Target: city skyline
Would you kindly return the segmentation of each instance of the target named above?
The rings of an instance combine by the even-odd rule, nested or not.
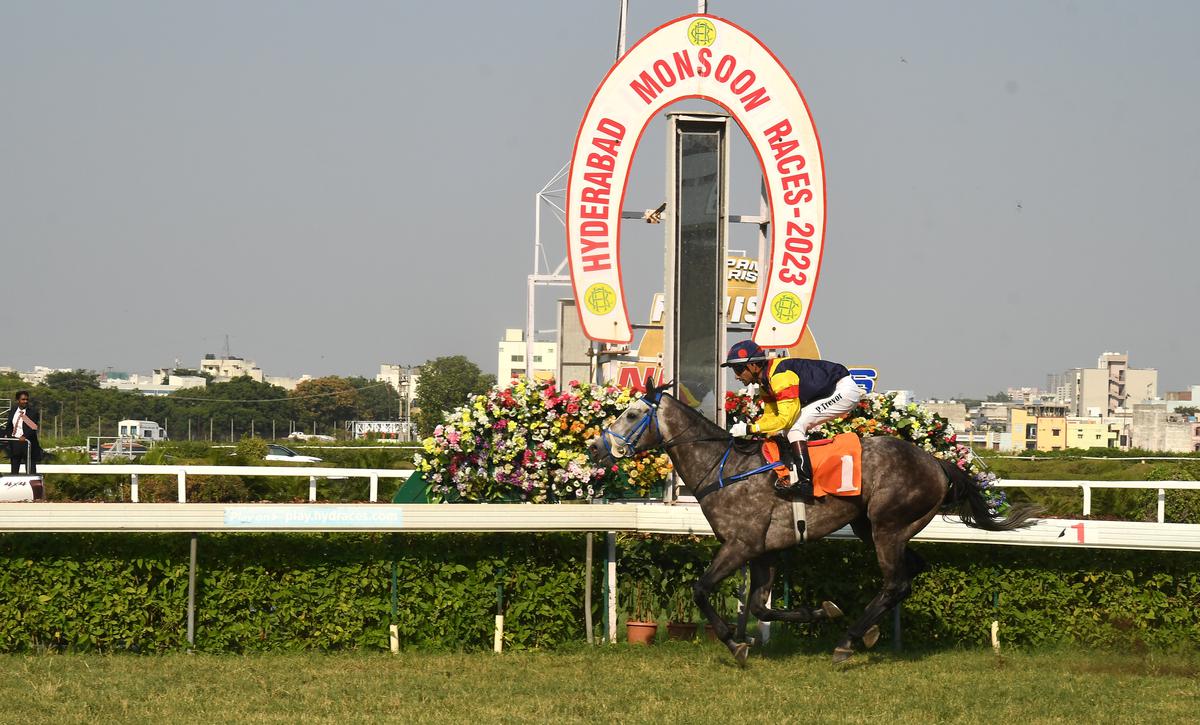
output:
[[[487,371],[506,328],[522,326],[533,239],[534,195],[566,160],[587,101],[615,58],[616,3],[284,6],[222,2],[184,7],[137,1],[103,6],[8,3],[0,8],[0,79],[9,94],[0,129],[0,223],[11,304],[0,306],[0,319],[14,338],[0,364],[24,370],[36,365],[136,371],[196,360],[225,346],[278,375],[372,375],[381,361],[412,365],[460,353]],[[1200,146],[1190,127],[1200,108],[1200,53],[1190,39],[1200,5],[1162,2],[1153,14],[1113,2],[1054,5],[1032,1],[969,6],[948,2],[801,7],[780,0],[752,4],[712,1],[708,9],[754,33],[791,72],[811,110],[822,145],[828,184],[828,234],[810,325],[825,357],[879,370],[881,388],[909,388],[935,398],[987,395],[1014,385],[1040,385],[1049,372],[1087,364],[1102,350],[1131,351],[1134,365],[1158,368],[1161,391],[1180,390],[1200,380],[1200,339],[1184,331],[1199,300],[1200,245],[1193,244]],[[662,228],[630,221],[621,232],[631,313],[662,286]],[[654,121],[640,144],[625,209],[654,209],[663,199],[664,129]],[[745,139],[734,139],[732,213],[757,213],[757,170]],[[630,2],[628,44],[696,4]],[[562,228],[547,211],[541,235],[551,267],[564,253]],[[752,234],[734,229],[730,247],[750,249]],[[551,328],[553,308],[539,306],[537,328]],[[687,102],[666,110],[713,108]]]

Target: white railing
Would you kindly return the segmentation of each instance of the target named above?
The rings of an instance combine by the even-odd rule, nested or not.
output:
[[[997,481],[996,486],[1001,489],[1018,488],[1080,488],[1083,494],[1082,515],[1090,517],[1092,505],[1092,489],[1097,488],[1144,490],[1157,490],[1157,522],[1161,524],[1165,522],[1165,490],[1200,490],[1200,482],[1193,481],[1060,481],[1007,479]]]
[[[82,474],[121,474],[130,476],[131,502],[138,503],[138,475],[167,475],[177,477],[177,502],[186,503],[186,475],[232,475],[282,477],[309,477],[309,501],[316,502],[316,485],[319,478],[331,479],[366,478],[370,481],[369,502],[378,501],[378,481],[382,478],[396,478],[407,479],[414,471],[410,469],[366,469],[319,467],[288,468],[272,466],[152,465],[41,465],[38,470],[47,473]],[[996,484],[999,489],[1020,488],[1078,488],[1083,492],[1082,516],[1090,516],[1092,512],[1092,490],[1097,488],[1157,491],[1157,523],[1165,523],[1165,490],[1200,490],[1200,481],[1068,481],[1001,479]]]
[[[234,466],[190,465],[161,465],[51,464],[37,467],[40,473],[84,474],[89,475],[128,475],[130,479],[131,502],[138,503],[139,475],[159,475],[174,476],[177,481],[177,499],[179,503],[186,503],[186,483],[188,475],[229,475],[309,478],[309,501],[316,501],[317,478],[333,479],[360,478],[369,478],[369,502],[378,501],[378,483],[381,478],[396,478],[407,479],[414,471],[410,469],[367,469],[320,467]]]

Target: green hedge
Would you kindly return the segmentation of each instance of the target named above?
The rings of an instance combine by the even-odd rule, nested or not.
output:
[[[506,600],[506,647],[549,648],[583,640],[583,534],[206,534],[199,537],[196,650],[214,652],[387,648],[387,624],[396,622],[405,648],[478,650],[490,648],[498,584]],[[903,613],[905,646],[984,645],[993,619],[999,619],[1005,643],[1035,646],[1056,643],[1128,648],[1171,649],[1200,646],[1200,554],[925,544],[917,547],[933,567],[918,580]],[[186,649],[188,534],[8,534],[0,536],[0,651],[65,650],[162,652]],[[854,618],[877,591],[880,577],[871,551],[858,543],[822,542],[785,555],[775,600],[812,605],[828,597]],[[620,599],[626,609],[631,585],[661,593],[656,605],[661,619],[675,618],[670,600],[687,588],[716,545],[712,539],[656,536],[621,536]],[[594,574],[594,621],[599,629],[603,564],[603,536],[598,536]],[[795,636],[822,640],[837,636],[844,624],[823,629],[796,628]],[[396,617],[391,616],[393,561],[396,569]],[[725,608],[736,581],[729,581],[720,599]]]

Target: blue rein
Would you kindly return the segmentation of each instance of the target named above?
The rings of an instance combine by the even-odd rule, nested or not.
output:
[[[641,437],[649,428],[653,424],[655,431],[659,433],[659,427],[657,419],[657,408],[663,392],[659,391],[652,400],[648,395],[641,399],[650,407],[647,412],[627,436],[607,428],[603,429],[601,437],[606,452],[614,458],[609,439],[609,435],[626,443],[632,450],[636,451],[636,447]]]
[[[609,439],[609,435],[625,443],[634,451],[643,434],[653,425],[656,432],[661,435],[657,418],[657,413],[662,391],[658,391],[652,399],[648,394],[641,399],[650,407],[648,411],[628,434],[621,434],[609,428],[603,429],[601,437],[606,452],[614,458]],[[726,479],[724,475],[725,466],[733,447],[734,439],[730,438],[719,464],[716,489],[722,489],[726,483],[736,483],[774,468],[778,463],[769,463],[749,471],[738,474]],[[700,498],[701,494],[697,493],[696,498]],[[708,487],[707,493],[712,487]]]

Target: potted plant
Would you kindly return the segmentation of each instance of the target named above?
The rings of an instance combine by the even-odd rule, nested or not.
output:
[[[668,635],[669,639],[689,641],[695,638],[697,627],[695,615],[696,611],[691,587],[677,587],[670,593],[669,606],[670,618],[667,624]]]
[[[656,639],[659,626],[657,621],[658,605],[657,597],[652,586],[648,585],[644,580],[638,579],[632,582],[629,589],[628,607],[629,619],[626,624],[627,641],[632,644],[652,644]]]

